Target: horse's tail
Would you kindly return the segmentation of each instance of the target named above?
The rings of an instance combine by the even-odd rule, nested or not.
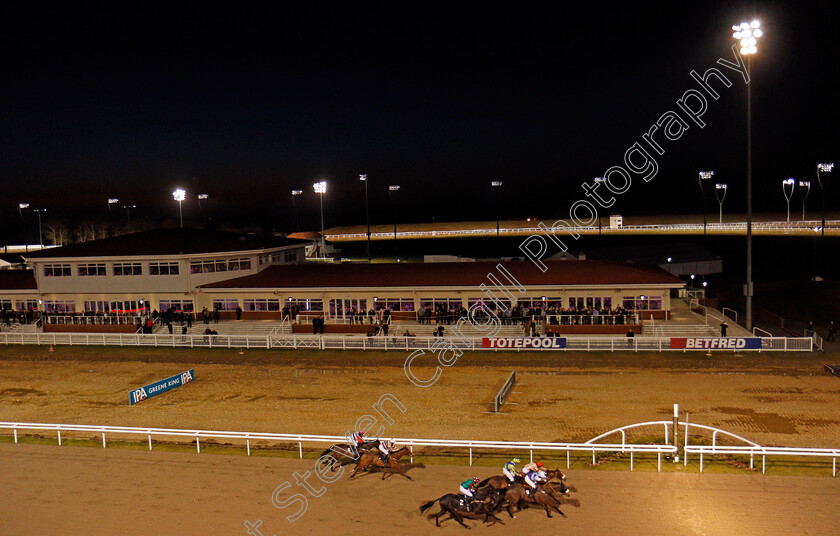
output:
[[[332,456],[335,459],[332,455],[332,448],[330,447],[320,454],[319,458],[321,458],[328,455]]]
[[[424,512],[434,505],[434,503],[440,500],[441,499],[434,499],[436,500],[429,501],[420,506],[420,512],[422,513]]]

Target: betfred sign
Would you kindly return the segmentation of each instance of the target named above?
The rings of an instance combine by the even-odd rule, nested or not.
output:
[[[695,338],[670,338],[670,348],[675,349],[738,350],[747,349],[750,350],[756,350],[761,349],[761,338],[729,337],[697,337]]]
[[[566,349],[566,339],[553,337],[497,337],[495,338],[482,338],[482,348],[505,349]]]
[[[171,377],[167,378],[146,386],[130,391],[129,400],[132,405],[151,397],[162,393],[190,382],[195,379],[194,370],[191,369]]]

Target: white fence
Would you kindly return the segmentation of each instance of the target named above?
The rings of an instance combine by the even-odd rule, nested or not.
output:
[[[677,446],[669,444],[669,427],[673,426],[672,421],[651,421],[628,425],[602,434],[584,443],[518,442],[404,438],[392,438],[396,443],[409,447],[413,464],[415,447],[436,447],[460,449],[468,452],[471,466],[474,460],[474,449],[497,450],[512,453],[528,451],[533,462],[535,452],[566,452],[567,469],[571,466],[570,452],[584,452],[591,454],[593,465],[597,460],[597,452],[630,454],[630,471],[634,470],[635,456],[641,454],[657,454],[657,470],[661,472],[662,454],[674,456],[680,450]],[[102,447],[107,447],[106,434],[113,436],[146,437],[150,451],[153,447],[153,438],[177,437],[195,439],[197,452],[201,452],[201,439],[245,440],[246,454],[250,457],[252,440],[280,443],[298,443],[299,458],[303,458],[303,443],[329,445],[347,442],[344,436],[324,436],[318,435],[152,428],[8,422],[0,422],[0,430],[12,430],[15,444],[19,442],[19,430],[56,433],[58,446],[62,445],[62,433],[94,434],[101,437]],[[683,444],[684,464],[688,466],[688,454],[700,455],[700,473],[704,470],[704,455],[750,455],[750,468],[754,468],[753,461],[755,456],[762,456],[762,473],[766,473],[766,457],[771,456],[832,458],[832,476],[837,474],[837,459],[840,455],[840,449],[792,447],[764,447],[727,431],[705,425],[683,422],[678,422],[685,430],[686,443],[689,436],[689,427],[698,430],[712,432],[712,445],[695,445]],[[627,431],[633,429],[664,426],[664,444],[636,444],[627,442]],[[621,443],[596,443],[600,440],[614,434],[621,434]],[[717,442],[720,435],[744,444],[740,446],[722,445]]]
[[[94,333],[53,333],[25,332],[7,333],[0,333],[0,344],[11,345],[70,345],[208,348],[316,349],[323,350],[432,350],[432,346],[442,339],[434,337],[371,337],[351,335],[280,335],[276,333],[261,336],[247,335],[202,335]],[[571,336],[566,338],[566,348],[562,350],[547,348],[516,348],[515,351],[562,351],[566,350],[585,351],[709,351],[701,348],[671,348],[671,337]],[[761,349],[743,349],[739,351],[812,351],[814,340],[810,337],[761,337]],[[445,337],[446,341],[463,350],[490,350],[482,347],[482,338],[464,338]],[[714,348],[719,352],[725,349]],[[506,348],[502,351],[515,350]]]
[[[103,449],[107,446],[106,434],[110,435],[143,437],[147,438],[149,450],[153,448],[153,438],[170,437],[180,437],[195,440],[197,452],[201,451],[200,442],[202,438],[211,439],[245,440],[246,452],[250,457],[251,440],[258,440],[280,443],[298,443],[299,457],[303,459],[303,443],[327,445],[346,443],[347,439],[342,436],[330,436],[199,430],[80,425],[31,423],[0,422],[0,429],[12,430],[15,443],[19,441],[18,430],[56,432],[59,447],[62,441],[62,433],[73,432],[101,436]],[[661,471],[662,454],[676,454],[677,448],[671,445],[647,444],[607,444],[483,441],[409,438],[392,438],[394,442],[410,448],[413,464],[415,447],[438,447],[460,449],[469,452],[470,465],[474,464],[474,449],[497,450],[509,453],[528,451],[532,462],[535,451],[565,452],[569,467],[571,452],[582,452],[591,453],[594,461],[597,453],[606,452],[612,453],[657,454],[658,468]]]

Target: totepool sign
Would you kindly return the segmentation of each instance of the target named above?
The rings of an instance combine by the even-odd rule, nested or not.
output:
[[[761,339],[756,337],[745,338],[743,337],[701,337],[697,338],[670,338],[670,349],[677,349],[740,350],[744,349],[753,350],[757,350],[761,349]]]
[[[566,349],[566,339],[553,337],[498,337],[496,338],[482,338],[482,348],[517,349]]]
[[[190,382],[195,379],[194,370],[188,370],[174,376],[167,378],[146,386],[130,391],[129,400],[132,405],[148,398],[162,393]]]

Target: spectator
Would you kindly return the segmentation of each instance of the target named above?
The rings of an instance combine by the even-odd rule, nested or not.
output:
[[[827,336],[827,340],[830,342],[835,342],[836,332],[837,332],[837,328],[834,321],[830,321],[828,328]]]
[[[313,316],[311,321],[313,326],[313,334],[318,334],[319,330],[319,326],[318,317]]]
[[[240,306],[237,306],[235,310],[236,314],[236,320],[241,320],[242,314],[242,310]]]
[[[628,329],[626,335],[628,342],[628,348],[632,348],[633,346],[634,337],[634,333],[632,329]]]
[[[214,323],[218,324],[220,317],[220,309],[217,305],[217,307],[214,307],[213,313],[213,317]]]
[[[205,306],[202,310],[202,315],[205,325],[209,324],[210,317],[210,313]]]
[[[725,320],[720,324],[720,336],[722,337],[726,337],[726,336],[728,325]]]

